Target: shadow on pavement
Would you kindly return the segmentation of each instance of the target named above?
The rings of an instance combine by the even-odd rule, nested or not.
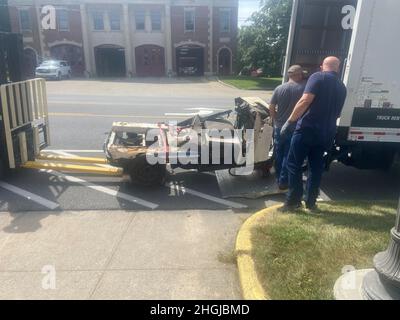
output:
[[[379,170],[359,170],[355,168],[345,166],[339,163],[334,163],[329,172],[324,173],[322,184],[322,189],[327,196],[333,201],[350,200],[397,200],[400,193],[400,172],[393,170],[387,172]]]

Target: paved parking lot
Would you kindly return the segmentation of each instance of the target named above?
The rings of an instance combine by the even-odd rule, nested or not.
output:
[[[220,110],[233,109],[235,97],[256,95],[268,100],[270,92],[251,92],[234,89],[223,85],[216,81],[208,81],[204,78],[192,79],[147,79],[124,81],[47,81],[47,87],[51,132],[51,141],[50,154],[102,157],[103,143],[114,121],[132,121],[141,122],[178,121],[188,118],[197,113],[205,114]],[[264,206],[265,201],[228,200],[221,197],[215,176],[211,173],[183,172],[179,170],[169,177],[167,185],[156,188],[144,188],[131,185],[126,178],[98,177],[88,175],[68,174],[30,170],[17,170],[4,180],[1,187],[2,197],[0,204],[0,211],[73,210],[100,210],[104,209],[115,210],[119,209],[130,210],[185,210],[192,209],[219,210],[229,209],[249,211]]]
[[[241,299],[235,264],[220,258],[232,252],[236,232],[245,217],[228,211],[193,211],[184,213],[173,211],[136,212],[116,211],[67,211],[60,214],[45,212],[11,213],[0,214],[0,299]]]
[[[284,199],[283,195],[266,197],[254,200],[236,198],[223,199],[214,173],[178,170],[169,175],[167,183],[157,188],[145,188],[131,185],[127,177],[121,178],[23,169],[15,171],[0,182],[0,292],[0,298],[112,298],[209,299],[240,298],[235,265],[219,259],[220,255],[229,255],[232,251],[236,233],[243,220],[250,214]],[[48,95],[52,144],[47,151],[52,154],[102,157],[102,147],[113,121],[157,122],[162,121],[179,121],[199,112],[203,114],[234,107],[234,97],[256,95],[267,100],[272,92],[236,90],[206,79],[145,79],[132,81],[72,81],[48,82]],[[325,200],[397,200],[400,189],[399,172],[361,171],[335,163],[324,177],[321,196]],[[43,289],[43,280],[54,269],[57,273],[57,285],[55,289]]]
[[[200,112],[204,114],[219,110],[232,109],[234,98],[240,96],[259,96],[265,100],[269,99],[271,92],[263,91],[244,91],[225,86],[216,81],[208,81],[204,78],[194,79],[157,79],[150,78],[130,81],[47,81],[51,131],[51,153],[62,155],[102,156],[103,143],[114,121],[137,121],[142,122],[179,121]],[[164,186],[149,189],[131,185],[127,179],[27,170],[19,170],[11,174],[1,185],[0,211],[8,211],[12,212],[46,210],[175,210],[217,210],[232,209],[238,212],[251,212],[277,201],[283,201],[283,196],[268,197],[256,200],[238,199],[223,199],[214,174],[183,171],[177,171],[168,177],[168,183]],[[396,199],[399,186],[396,174],[374,171],[361,171],[334,164],[331,171],[325,175],[322,191],[322,198],[326,200],[360,199],[374,197],[385,199]]]

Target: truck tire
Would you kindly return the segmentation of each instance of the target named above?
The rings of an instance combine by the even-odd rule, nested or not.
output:
[[[129,164],[127,170],[132,182],[132,183],[145,186],[154,186],[161,185],[165,182],[166,176],[166,166],[160,164],[152,165],[147,162],[146,155],[139,155],[133,160]]]
[[[0,180],[4,178],[6,174],[6,168],[3,160],[0,157]]]
[[[378,170],[389,171],[394,161],[395,155],[395,151],[394,149],[379,145],[366,147],[364,146],[357,146],[351,149],[351,157],[340,161],[346,165],[351,166],[361,170]]]

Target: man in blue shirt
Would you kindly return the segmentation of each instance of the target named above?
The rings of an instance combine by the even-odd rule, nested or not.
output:
[[[302,97],[295,107],[290,117],[281,130],[281,138],[289,135],[294,131],[291,143],[287,164],[289,175],[289,190],[286,201],[282,211],[289,211],[301,207],[301,202],[303,194],[302,169],[303,164],[306,158],[308,159],[309,171],[307,183],[305,200],[307,208],[312,210],[316,208],[316,201],[319,193],[319,189],[324,168],[324,156],[325,152],[329,152],[333,145],[336,133],[337,120],[340,116],[347,94],[346,88],[339,78],[338,73],[340,69],[340,60],[335,57],[328,57],[324,61],[320,72],[313,74],[309,79]]]

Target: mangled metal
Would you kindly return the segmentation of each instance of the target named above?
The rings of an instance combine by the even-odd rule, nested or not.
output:
[[[272,143],[273,130],[269,116],[267,104],[259,98],[236,98],[234,110],[228,110],[211,114],[207,116],[196,115],[178,123],[159,123],[155,124],[141,123],[115,122],[105,144],[105,153],[110,164],[124,168],[125,172],[131,175],[132,180],[138,180],[159,183],[164,180],[162,176],[167,165],[173,168],[196,169],[200,171],[213,171],[225,169],[240,168],[248,166],[271,166],[272,161],[270,151]]]

